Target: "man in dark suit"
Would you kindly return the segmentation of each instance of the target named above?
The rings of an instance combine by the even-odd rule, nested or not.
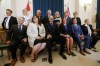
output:
[[[77,25],[78,23],[81,27],[81,20],[79,16],[78,18],[78,14],[79,13],[75,12],[73,14],[74,17],[72,19],[72,25],[73,23],[73,19],[77,19]]]
[[[71,22],[72,18],[70,17],[69,16],[69,12],[67,11],[65,12],[64,13],[64,18],[65,18],[67,22],[65,23],[70,24],[71,24]]]
[[[53,16],[50,16],[49,19],[49,21],[46,25],[47,38],[47,42],[48,52],[48,59],[49,63],[53,63],[52,54],[52,45],[53,47],[52,43],[55,42],[57,42],[61,44],[60,51],[59,55],[60,53],[60,55],[63,59],[67,59],[65,55],[63,54],[64,50],[65,42],[64,43],[65,38],[60,37],[57,25],[54,23],[54,19]]]
[[[9,29],[10,29],[12,25],[17,24],[17,19],[15,17],[11,16],[12,14],[12,10],[8,9],[6,9],[6,13],[7,17],[5,17],[2,23],[2,26],[5,31],[9,31]]]
[[[43,21],[43,17],[41,15],[41,10],[37,10],[36,15],[36,16],[38,19],[38,21],[44,24]]]
[[[18,46],[20,49],[20,60],[23,64],[25,61],[25,60],[23,56],[27,47],[27,33],[26,35],[27,26],[26,28],[23,24],[24,22],[24,18],[20,17],[19,19],[18,17],[18,24],[12,26],[7,34],[7,40],[6,38],[7,42],[6,42],[8,46],[9,44],[9,49],[13,60],[12,61],[10,64],[10,66],[14,66],[17,61],[16,53]]]
[[[72,28],[72,35],[74,39],[77,43],[80,49],[80,53],[85,56],[85,53],[87,53],[87,54],[92,54],[86,50],[88,47],[90,43],[90,37],[86,35],[84,35],[81,28],[80,25],[77,24],[77,19],[73,19],[73,23],[71,27]],[[82,45],[81,45],[82,44],[82,40],[85,40],[84,47],[82,48]],[[85,51],[83,52],[83,51]],[[86,52],[84,53],[84,52]]]
[[[47,14],[44,18],[43,21],[44,25],[49,22],[49,18],[52,14],[51,10],[49,10],[48,9]]]
[[[86,19],[85,22],[84,26],[83,24],[82,27],[83,32],[85,35],[89,35],[90,36],[92,40],[91,39],[91,43],[90,46],[89,44],[90,48],[95,48],[95,46],[97,42],[99,39],[99,37],[96,31],[95,32],[91,24],[90,23],[89,19]]]

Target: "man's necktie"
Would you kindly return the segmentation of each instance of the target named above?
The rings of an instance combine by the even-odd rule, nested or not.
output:
[[[19,25],[18,28],[21,33],[21,25]]]

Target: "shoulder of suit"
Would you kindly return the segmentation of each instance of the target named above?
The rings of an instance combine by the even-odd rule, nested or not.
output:
[[[11,17],[11,18],[15,18],[16,20],[16,17],[12,16]]]

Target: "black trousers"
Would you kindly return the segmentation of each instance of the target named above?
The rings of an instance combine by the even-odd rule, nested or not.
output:
[[[9,44],[9,48],[12,58],[12,59],[16,59],[17,58],[16,55],[17,48],[21,49],[20,50],[20,56],[22,57],[25,53],[25,51],[27,47],[27,42],[17,41],[13,41],[15,40],[11,41],[10,46]]]
[[[65,49],[65,45],[66,39],[64,37],[58,36],[53,36],[52,38],[48,39],[47,38],[47,42],[48,54],[49,57],[52,57],[52,50],[53,42],[58,42],[56,43],[60,44],[60,49],[59,54],[62,54],[63,53]]]
[[[91,47],[95,47],[96,44],[100,37],[97,35],[92,34],[92,40],[90,46]]]

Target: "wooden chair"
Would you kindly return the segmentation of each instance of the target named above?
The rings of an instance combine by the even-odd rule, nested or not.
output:
[[[10,61],[10,53],[8,49],[8,45],[6,45],[6,40],[5,31],[2,30],[2,28],[0,28],[0,47],[1,55],[0,56],[3,57],[4,55],[3,54],[3,50],[7,50],[8,58]]]

